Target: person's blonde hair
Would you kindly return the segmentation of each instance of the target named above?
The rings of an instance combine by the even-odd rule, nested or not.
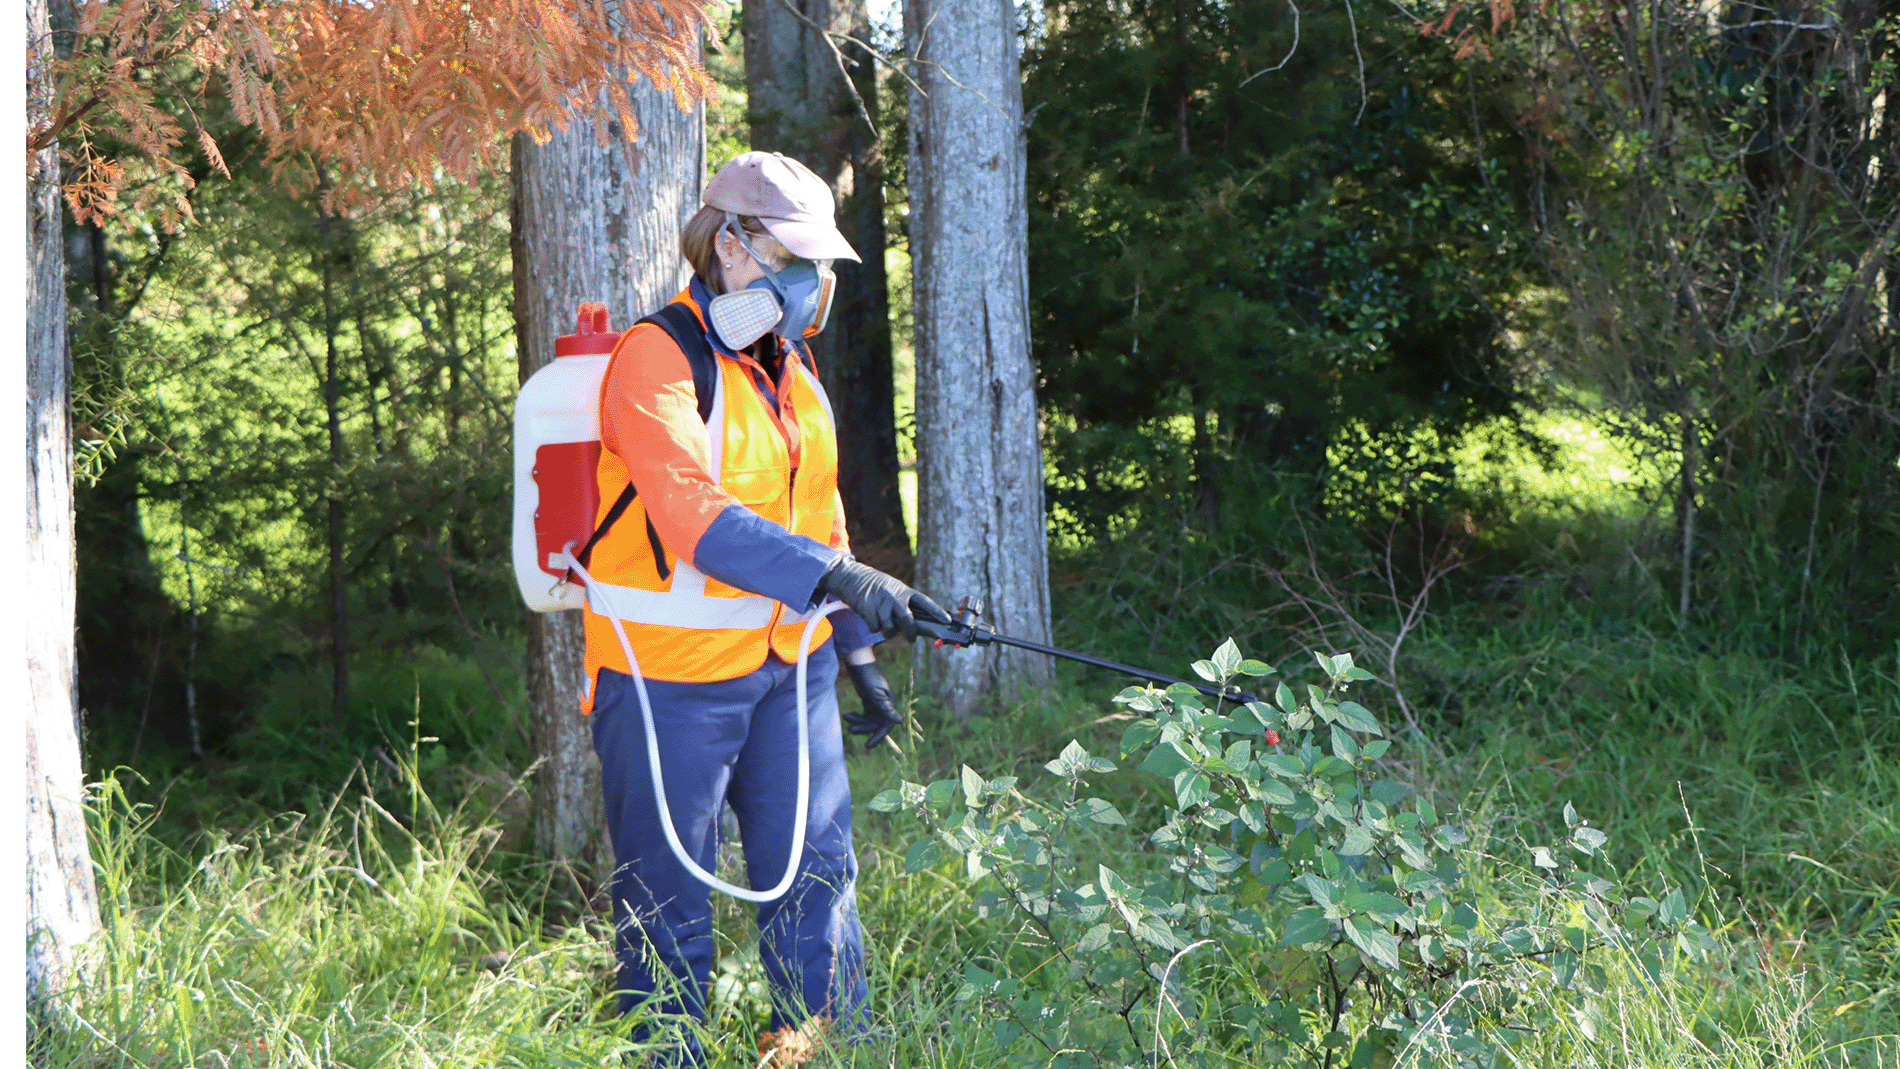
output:
[[[714,295],[724,293],[723,272],[716,270],[718,264],[716,242],[719,233],[724,224],[726,212],[709,206],[702,206],[681,229],[679,244],[682,253],[692,266],[694,271],[706,284]],[[747,234],[754,237],[770,237],[769,232],[758,218],[753,216],[738,216],[739,224]]]

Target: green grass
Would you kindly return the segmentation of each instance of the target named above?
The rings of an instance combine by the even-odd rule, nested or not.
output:
[[[1514,1064],[1560,1066],[1900,1066],[1900,706],[1893,662],[1794,669],[1740,655],[1714,655],[1665,636],[1591,634],[1550,608],[1507,625],[1443,620],[1411,649],[1404,674],[1444,759],[1411,744],[1395,759],[1488,831],[1473,862],[1499,912],[1542,909],[1525,845],[1551,840],[1566,800],[1611,834],[1611,853],[1632,889],[1685,888],[1724,949],[1706,965],[1679,964],[1654,983],[1612,956],[1586,990],[1489,984],[1465,996],[1510,1008]],[[168,844],[114,795],[102,800],[96,830],[108,930],[73,1018],[39,1034],[38,1064],[86,1066],[532,1066],[617,1064],[630,1048],[611,1008],[611,955],[602,918],[551,910],[546,870],[497,844],[518,841],[520,815],[450,777],[444,766],[430,783],[466,804],[437,813],[425,792],[348,790],[315,810]],[[960,869],[947,864],[906,877],[902,854],[917,831],[901,819],[860,811],[857,835],[877,1026],[866,1046],[829,1054],[819,1064],[989,1066],[1003,1061],[980,1003],[957,1001],[963,966],[1041,953],[1022,934],[976,916]],[[917,701],[902,753],[853,757],[854,792],[861,801],[902,779],[930,780],[966,763],[988,775],[1019,774],[1029,790],[1042,762],[1071,737],[1112,753],[1122,725],[1102,698],[1116,681],[1070,676],[1055,695],[958,727]],[[756,1066],[756,1035],[769,1011],[746,907],[722,901],[716,920],[723,957],[705,1038],[716,1066]],[[1103,791],[1139,825],[1161,813],[1152,785],[1126,770],[1107,777]],[[1194,1065],[1256,1065],[1260,1056],[1205,1022]],[[409,691],[481,700],[452,658],[439,661]],[[1213,954],[1185,964],[1186,989],[1212,991],[1239,964]],[[1140,865],[1141,839],[1104,833],[1094,847],[1129,869]],[[446,761],[473,761],[466,734]]]

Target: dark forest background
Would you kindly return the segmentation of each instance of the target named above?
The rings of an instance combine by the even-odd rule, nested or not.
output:
[[[1102,655],[1172,663],[1227,634],[1271,651],[1313,623],[1289,576],[1319,577],[1340,609],[1432,589],[1436,608],[1490,624],[1561,611],[1587,629],[1637,630],[1797,664],[1891,651],[1900,617],[1900,402],[1896,397],[1896,117],[1878,101],[1894,67],[1881,4],[1846,5],[1830,30],[1796,30],[1743,5],[1707,24],[1685,6],[1679,39],[1633,70],[1612,8],[1565,9],[1488,36],[1450,10],[1424,26],[1401,11],[1322,6],[1288,7],[1169,1],[1044,6],[1023,11],[1032,294],[1060,637]],[[189,190],[199,224],[183,232],[72,227],[68,249],[80,436],[81,687],[92,767],[199,768],[244,779],[231,793],[273,806],[330,783],[425,707],[486,710],[431,729],[448,749],[521,761],[520,616],[506,570],[509,423],[514,377],[505,177],[411,194],[346,217],[268,184],[240,123],[217,124],[217,93],[202,97],[235,176]],[[885,153],[900,425],[909,407],[903,153]],[[712,166],[746,146],[744,82],[735,22],[709,57],[725,91],[707,113]],[[895,82],[882,94],[888,145],[902,145],[903,96]],[[349,702],[339,722],[328,701],[336,656],[346,660]],[[332,774],[282,777],[289,752]]]

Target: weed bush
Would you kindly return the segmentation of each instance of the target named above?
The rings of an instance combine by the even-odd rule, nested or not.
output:
[[[1730,1052],[1750,1050],[1769,1063],[1799,1044],[1790,1029],[1742,1010],[1707,1018],[1708,990],[1761,975],[1699,920],[1693,893],[1678,885],[1653,898],[1624,889],[1601,855],[1609,838],[1566,805],[1560,838],[1516,844],[1520,860],[1499,861],[1498,820],[1442,817],[1429,797],[1381,771],[1390,743],[1372,712],[1344,696],[1351,684],[1373,678],[1346,655],[1316,654],[1325,685],[1277,683],[1272,700],[1209,708],[1192,687],[1128,688],[1116,700],[1140,715],[1125,731],[1121,756],[1168,781],[1173,804],[1141,834],[1154,853],[1126,840],[1108,847],[1126,860],[1111,867],[1087,840],[1128,823],[1112,802],[1087,795],[1090,781],[1117,768],[1073,741],[1044,768],[1054,777],[1052,791],[1024,791],[1017,776],[986,777],[964,765],[959,779],[906,784],[872,799],[872,810],[911,813],[928,832],[905,851],[907,873],[930,871],[947,850],[961,859],[976,919],[1015,933],[986,962],[968,961],[956,999],[987,1019],[998,1062],[1064,1069],[1240,1055],[1250,1064],[1368,1067],[1522,1065],[1532,1050],[1590,1051],[1609,1029],[1646,1050],[1676,1050],[1658,1065],[1681,1060],[1666,1020],[1690,1020]],[[1227,642],[1194,670],[1224,687],[1274,673]],[[1631,1033],[1626,996],[1669,1007]]]

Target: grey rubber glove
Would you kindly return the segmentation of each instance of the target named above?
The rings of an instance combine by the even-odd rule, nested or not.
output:
[[[850,734],[871,736],[865,741],[865,750],[876,749],[890,733],[904,722],[904,718],[895,705],[892,690],[876,662],[857,664],[847,662],[846,666],[862,705],[862,712],[842,715]]]
[[[952,618],[931,599],[891,576],[845,557],[839,557],[821,577],[816,588],[817,594],[834,596],[856,612],[872,630],[889,635],[896,633],[915,638],[917,634],[916,621],[919,617],[948,625]]]

